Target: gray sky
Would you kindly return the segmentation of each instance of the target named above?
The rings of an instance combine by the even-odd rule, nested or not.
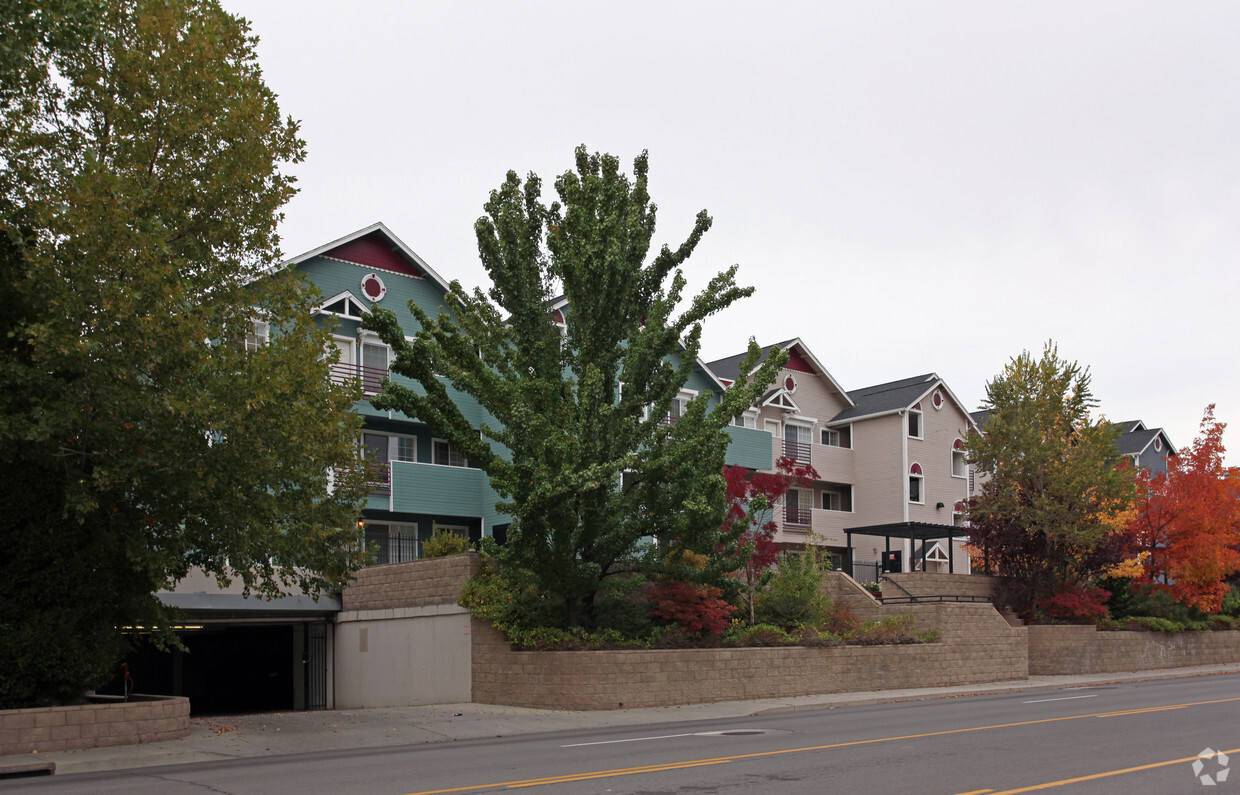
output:
[[[471,228],[484,200],[509,169],[542,175],[548,199],[579,142],[630,162],[644,148],[651,152],[651,194],[660,208],[656,244],[683,241],[698,210],[707,208],[715,223],[685,270],[693,288],[734,262],[757,293],[706,325],[703,355],[708,360],[737,353],[753,335],[761,345],[800,336],[847,390],[935,370],[971,410],[1010,357],[1054,339],[1065,357],[1090,365],[1102,410],[1113,419],[1143,419],[1182,446],[1192,440],[1207,402],[1240,433],[1240,374],[1236,328],[1240,234],[1240,4],[1229,2],[646,3],[336,2],[224,0],[224,6],[252,21],[266,78],[287,114],[301,120],[310,158],[295,168],[302,192],[287,206],[283,249],[292,256],[381,219],[444,277],[472,286],[485,283]]]

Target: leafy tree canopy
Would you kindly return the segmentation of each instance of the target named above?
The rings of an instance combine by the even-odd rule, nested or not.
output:
[[[1136,551],[1147,553],[1141,557],[1146,580],[1165,584],[1175,599],[1208,612],[1218,612],[1230,588],[1224,579],[1240,571],[1240,469],[1223,465],[1224,447],[1222,437],[1226,424],[1214,419],[1214,404],[1207,406],[1200,425],[1201,432],[1194,443],[1168,458],[1166,476],[1143,472],[1131,525]]]
[[[1091,392],[1089,370],[1059,357],[1056,345],[1048,343],[1037,360],[1027,351],[1009,361],[1003,372],[987,384],[982,408],[990,411],[983,433],[970,433],[967,458],[984,474],[985,480],[969,511],[972,544],[986,563],[1008,579],[1011,589],[1007,598],[1019,609],[1033,612],[1064,586],[1085,585],[1098,570],[1117,561],[1122,551],[1123,515],[1133,497],[1133,469],[1124,465],[1115,445],[1117,430],[1104,420],[1090,417],[1097,403]]]
[[[647,154],[635,158],[632,179],[621,172],[617,158],[577,148],[575,168],[554,181],[559,201],[543,204],[540,179],[532,173],[523,183],[514,171],[492,195],[475,227],[481,260],[491,279],[491,289],[467,291],[454,281],[446,298],[446,311],[433,318],[413,303],[409,307],[422,328],[410,344],[392,312],[377,308],[367,322],[396,353],[391,369],[420,383],[425,393],[391,384],[372,404],[422,419],[486,471],[513,520],[500,562],[532,573],[542,592],[562,602],[567,623],[590,625],[595,594],[603,578],[654,564],[683,580],[722,584],[722,576],[735,559],[717,558],[703,570],[682,564],[682,552],[711,553],[724,513],[723,457],[729,438],[723,428],[770,384],[787,354],[773,355],[758,368],[759,350],[753,343],[742,372],[758,367],[751,380],[727,390],[712,410],[704,393],[676,413],[671,409],[697,362],[703,320],[753,291],[735,284],[736,266],[721,272],[681,309],[685,281],[680,269],[712,222],[702,211],[686,241],[674,249],[665,246],[648,259],[657,211],[647,192]],[[477,434],[448,393],[448,384],[476,398],[490,418]],[[560,291],[567,302],[565,328],[558,327],[551,306]]]
[[[359,560],[356,511],[364,486],[357,466],[352,391],[330,385],[322,355],[326,332],[313,324],[313,291],[293,274],[266,275],[278,258],[276,223],[295,187],[279,166],[304,157],[295,121],[281,119],[274,95],[263,83],[246,23],[209,0],[6,3],[0,58],[0,288],[6,303],[0,323],[0,476],[5,484],[1,508],[0,707],[68,699],[106,678],[125,649],[122,625],[167,626],[168,618],[153,595],[197,567],[265,596],[340,587]],[[271,343],[263,347],[252,333],[256,317],[271,325]]]

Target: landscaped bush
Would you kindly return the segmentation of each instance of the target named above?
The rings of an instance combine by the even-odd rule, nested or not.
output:
[[[1117,620],[1125,618],[1131,614],[1133,581],[1131,577],[1113,576],[1100,579],[1095,582],[1096,586],[1110,592],[1110,596],[1106,602],[1106,608],[1111,618]]]
[[[798,639],[777,626],[766,624],[758,624],[751,627],[741,624],[731,628],[723,635],[723,642],[724,646],[753,647],[782,646],[798,645]]]
[[[1220,611],[1221,614],[1235,618],[1240,618],[1240,586],[1232,585],[1229,591],[1224,597]]]
[[[650,603],[648,598],[649,584],[645,576],[636,574],[631,576],[606,578],[603,582],[595,602],[595,625],[601,630],[613,630],[628,638],[642,638],[648,636],[653,626]]]
[[[811,551],[800,555],[781,554],[779,562],[757,599],[757,614],[759,623],[771,624],[789,631],[801,626],[821,627],[827,617],[831,600],[821,591],[826,570],[820,562],[816,553]]]
[[[1074,585],[1064,585],[1049,601],[1046,611],[1051,618],[1074,623],[1092,623],[1107,616],[1106,603],[1111,593],[1105,589]]]
[[[656,582],[650,590],[648,597],[653,617],[677,625],[691,635],[721,635],[728,627],[736,608],[723,599],[721,588],[663,578]]]
[[[471,544],[467,538],[452,532],[436,528],[431,538],[422,541],[422,557],[427,559],[436,558],[466,553],[471,549]]]
[[[1164,587],[1150,584],[1138,584],[1133,587],[1132,599],[1129,608],[1129,615],[1135,617],[1149,617],[1160,618],[1186,625],[1190,622],[1205,620],[1207,615],[1198,609],[1178,602]]]

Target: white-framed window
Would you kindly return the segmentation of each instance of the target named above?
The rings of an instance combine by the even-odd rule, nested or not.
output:
[[[802,527],[810,525],[811,521],[812,493],[797,489],[790,489],[784,497],[785,510],[784,515],[784,524],[793,526]]]
[[[468,467],[469,463],[463,454],[444,439],[435,438],[432,442],[432,463],[438,465],[460,467]]]
[[[361,363],[364,368],[387,371],[389,365],[390,349],[387,345],[375,339],[363,339],[361,343]]]
[[[811,427],[790,422],[784,426],[784,455],[803,463],[808,463],[810,459]]]
[[[951,453],[951,473],[953,477],[960,478],[968,478],[968,471],[963,439],[955,439]]]
[[[773,437],[777,439],[782,438],[782,428],[781,423],[777,420],[766,419],[764,422],[764,430],[772,434]]]
[[[695,390],[682,389],[672,401],[668,411],[667,420],[668,424],[676,423],[686,413],[689,402],[698,394]]]
[[[731,424],[735,426],[756,429],[757,425],[757,414],[750,412],[745,412],[733,418]]]
[[[909,438],[923,438],[923,419],[920,401],[908,411],[907,427]]]
[[[396,442],[395,460],[402,462],[417,462],[417,446],[415,437],[402,436],[398,436],[394,438]]]
[[[829,446],[851,449],[851,424],[840,428],[824,428],[820,429],[820,445]]]
[[[953,526],[960,527],[967,526],[966,513],[966,506],[963,501],[959,501],[954,504],[952,517],[953,521]]]
[[[909,483],[909,502],[913,503],[924,504],[924,475],[921,466],[917,463],[913,463],[910,468],[908,481]]]
[[[825,487],[821,494],[821,507],[825,510],[841,512],[852,512],[852,487],[848,484],[836,484],[832,483]]]
[[[256,351],[270,343],[270,323],[260,320],[252,320],[250,329],[247,333],[245,339],[245,350],[251,352]]]

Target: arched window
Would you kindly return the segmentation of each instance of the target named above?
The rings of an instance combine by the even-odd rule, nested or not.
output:
[[[922,504],[925,502],[924,497],[924,475],[921,466],[917,463],[913,463],[909,470],[909,502]]]

